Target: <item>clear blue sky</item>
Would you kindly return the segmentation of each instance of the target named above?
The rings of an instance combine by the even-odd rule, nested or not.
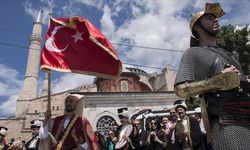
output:
[[[47,27],[48,19],[47,13],[50,7],[53,11],[53,17],[68,17],[78,15],[86,18],[102,31],[107,38],[113,43],[117,43],[133,45],[184,51],[189,45],[189,41],[190,33],[188,23],[189,25],[190,14],[197,11],[204,10],[205,0],[104,0],[12,0],[0,0],[0,16],[1,20],[0,29],[0,48],[1,52],[0,59],[0,117],[14,114],[15,110],[15,105],[25,74],[28,52],[29,41],[33,23],[38,14],[39,9],[43,9],[43,43]],[[168,64],[172,65],[173,69],[177,69],[182,53],[183,52],[173,52],[139,48],[113,45],[122,61],[122,62],[163,68]],[[249,17],[250,3],[248,0],[211,0],[207,2],[220,2],[222,6],[227,14],[221,18],[221,24],[245,25],[250,23],[250,15]],[[53,72],[52,87],[53,92],[58,92],[84,84],[88,84],[92,83],[94,77],[80,75],[60,73]],[[41,86],[43,75],[42,71],[39,75],[39,92],[41,92]],[[140,68],[149,72],[162,71],[149,68]]]

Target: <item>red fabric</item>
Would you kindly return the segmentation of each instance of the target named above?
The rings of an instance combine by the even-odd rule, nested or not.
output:
[[[82,73],[107,78],[113,78],[119,76],[122,70],[122,66],[117,54],[112,46],[102,33],[94,26],[90,22],[84,18],[78,17],[72,18],[60,18],[56,19],[52,18],[50,21],[50,26],[46,35],[46,39],[45,44],[42,50],[41,65],[41,69],[58,70],[56,71],[69,72]],[[79,38],[74,38],[78,32]],[[75,25],[75,28],[72,26]]]
[[[84,125],[84,133],[87,134],[87,138],[86,141],[87,139],[90,145],[91,149],[92,150],[99,150],[99,148],[98,143],[95,136],[94,131],[88,120],[84,117],[82,117],[82,121]]]
[[[84,117],[78,117],[73,127],[67,137],[62,147],[62,148],[74,146],[80,144],[81,144],[87,140],[91,149],[92,150],[99,150],[99,147],[95,136],[94,131],[88,120]],[[62,125],[65,117],[66,117],[65,115],[54,118],[54,122],[52,128],[52,133],[54,137],[55,137],[57,141],[61,140],[64,131],[62,130],[59,135],[59,137],[56,137],[56,134],[60,128],[59,126],[62,122]],[[79,141],[78,142],[74,141],[74,139],[72,136],[73,128],[75,132],[76,133],[74,133],[77,137]],[[87,139],[84,139],[84,135],[87,135]]]
[[[85,141],[84,136],[83,126],[82,121],[80,117],[78,117],[75,123],[67,137],[62,147],[62,148],[69,147],[74,147],[76,145],[81,144]],[[60,129],[59,125],[62,124],[62,126],[64,122],[63,122],[66,116],[65,115],[54,118],[54,121],[52,129],[52,133],[54,137],[55,137],[58,142],[61,140],[64,133],[65,132],[63,128],[62,128],[58,137],[56,137],[56,134]],[[78,140],[79,141],[75,141],[73,137],[72,138],[72,134],[76,135],[76,136]],[[75,133],[72,133],[73,132]]]

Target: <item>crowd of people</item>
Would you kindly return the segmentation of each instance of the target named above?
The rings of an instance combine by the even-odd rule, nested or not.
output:
[[[0,127],[0,150],[36,150],[38,149],[39,141],[39,128],[41,127],[42,123],[42,121],[38,120],[34,120],[30,122],[31,134],[30,136],[26,136],[31,138],[26,141],[24,139],[22,140],[19,139],[15,141],[15,139],[11,139],[9,143],[6,142],[4,138],[7,134],[8,129],[5,127]]]
[[[170,109],[170,116],[159,117],[149,119],[145,129],[141,120],[134,118],[130,119],[127,108],[118,109],[118,116],[122,125],[114,125],[109,128],[107,140],[99,131],[94,132],[90,124],[86,118],[77,116],[75,113],[77,103],[80,98],[79,95],[73,94],[68,95],[65,99],[65,114],[50,120],[51,114],[49,109],[45,114],[45,120],[42,122],[38,120],[31,121],[32,137],[29,141],[12,142],[7,143],[4,138],[7,134],[7,127],[0,127],[0,150],[14,149],[23,150],[33,150],[38,149],[45,150],[49,149],[64,150],[112,150],[116,149],[129,150],[206,150],[217,149],[227,150],[231,149],[236,150],[250,150],[250,139],[250,105],[249,101],[250,93],[250,84],[247,79],[240,64],[235,57],[225,50],[217,46],[215,38],[219,31],[219,26],[218,19],[225,14],[219,3],[211,4],[207,3],[205,10],[194,14],[190,22],[190,29],[192,33],[190,48],[186,50],[181,60],[175,83],[175,93],[180,97],[184,99],[189,99],[195,96],[199,97],[203,111],[202,115],[192,116],[187,115],[187,106],[184,100],[179,100],[175,101],[174,108]]]
[[[120,125],[115,124],[109,127],[108,137],[106,138],[98,131],[93,132],[91,126],[86,118],[78,117],[75,113],[77,103],[80,98],[78,94],[70,94],[65,99],[65,110],[66,114],[52,119],[51,126],[51,132],[49,132],[48,125],[48,119],[51,115],[48,111],[45,113],[45,117],[44,121],[36,120],[31,121],[31,133],[32,137],[27,141],[11,141],[8,143],[3,139],[7,134],[7,128],[3,127],[0,128],[0,149],[7,150],[39,150],[52,149],[75,150],[113,150],[117,149],[132,150],[132,149],[139,150],[170,150],[187,148],[203,149],[204,143],[203,135],[206,133],[202,133],[199,125],[198,118],[190,117],[186,115],[187,106],[183,100],[179,100],[175,102],[175,108],[170,109],[169,116],[151,118],[147,120],[144,127],[140,119],[133,118],[132,121],[128,112],[128,108],[120,108],[117,113],[121,123]],[[48,137],[54,139],[50,147],[48,147]]]
[[[199,150],[212,149],[210,143],[207,143],[206,136],[206,132],[200,129],[203,127],[200,116],[201,117],[200,113],[189,115],[187,115],[187,106],[184,100],[177,100],[174,105],[175,107],[170,109],[169,115],[161,117],[156,117],[147,119],[145,127],[143,125],[140,119],[132,119],[131,121],[127,112],[127,108],[118,109],[118,115],[120,119],[121,124],[117,129],[116,125],[112,126],[109,131],[107,139],[105,140],[104,136],[98,132],[96,132],[98,137],[98,143],[100,147],[100,150],[113,150],[117,149],[130,150],[183,150]],[[132,131],[128,126],[132,125]],[[124,142],[125,140],[124,144],[120,144]]]

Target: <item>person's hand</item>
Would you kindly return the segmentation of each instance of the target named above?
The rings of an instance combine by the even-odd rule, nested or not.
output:
[[[51,110],[50,109],[48,110],[44,113],[45,118],[51,118]]]
[[[229,65],[231,66],[225,68],[220,72],[223,73],[230,72],[234,72],[238,74],[239,75],[241,75],[239,70],[233,65]]]
[[[183,129],[183,133],[186,137],[189,133],[188,129]]]
[[[22,141],[17,141],[13,143],[8,149],[9,150],[21,150],[23,148],[23,144]]]
[[[156,134],[153,130],[150,134],[151,136],[155,136]]]
[[[142,146],[142,141],[139,141],[139,145]]]
[[[51,110],[50,109],[48,110],[44,113],[45,118],[43,122],[44,124],[45,125],[46,125],[49,118],[51,118]]]
[[[154,141],[160,143],[161,142],[157,136],[155,136]]]
[[[128,141],[128,137],[125,133],[122,137],[122,139],[124,139]]]
[[[112,139],[112,143],[117,143],[117,137],[113,137]]]
[[[167,128],[164,130],[167,135],[170,133],[171,129],[169,128]]]

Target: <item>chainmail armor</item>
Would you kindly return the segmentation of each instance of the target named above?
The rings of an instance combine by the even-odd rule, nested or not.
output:
[[[220,73],[223,69],[224,64],[230,64],[235,66],[239,70],[241,74],[240,79],[242,81],[247,81],[246,77],[239,62],[230,54],[224,50],[220,48],[212,47],[191,47],[186,51],[182,57],[177,75],[175,81],[175,85],[181,84],[187,82],[199,81],[207,79],[209,76],[213,76]],[[212,130],[213,149],[218,150],[250,150],[250,144],[249,140],[250,134],[250,126],[238,126],[234,125],[222,126],[219,122],[219,120],[212,120],[211,124]],[[223,52],[228,54],[227,55],[232,57],[233,64],[223,57],[211,50],[210,49]],[[214,74],[210,75],[211,67],[217,56],[220,58],[215,68]]]
[[[207,79],[210,75],[209,75],[211,68],[211,66],[218,55],[219,59],[219,60],[215,69],[215,74],[213,75],[219,74],[223,69],[224,64],[229,64],[233,65],[239,70],[242,75],[241,76],[241,81],[247,81],[247,80],[241,66],[237,60],[232,57],[232,59],[235,64],[232,64],[228,62],[225,58],[214,52],[208,49],[211,49],[225,53],[225,50],[221,49],[222,48],[208,47],[191,47],[186,51],[182,57],[177,75],[176,77],[175,84],[176,85],[186,82],[199,81]]]

